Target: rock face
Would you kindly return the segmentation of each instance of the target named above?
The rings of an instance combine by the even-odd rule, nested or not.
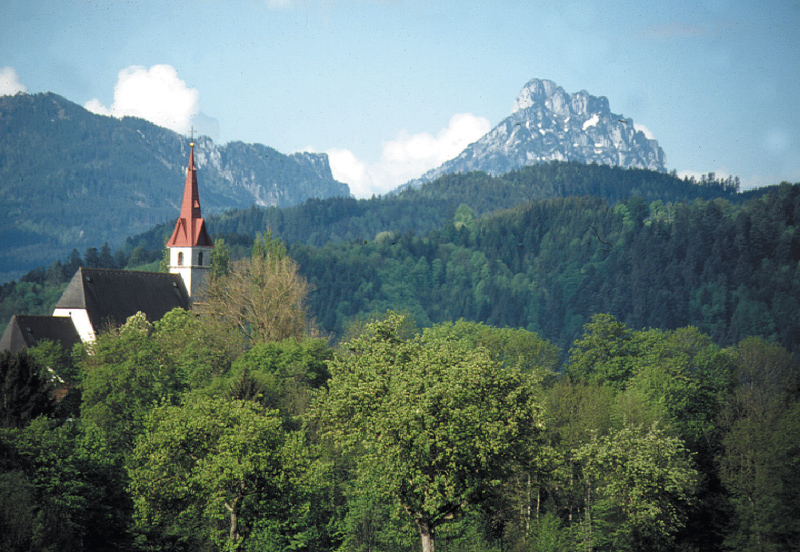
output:
[[[66,257],[73,248],[98,247],[106,242],[113,246],[162,222],[174,221],[179,212],[189,153],[189,139],[142,119],[127,117],[120,119],[97,115],[53,93],[0,96],[0,214],[0,283],[17,277],[26,271]],[[195,141],[203,213],[207,215],[233,209],[247,209],[254,205],[287,207],[300,204],[309,198],[349,197],[349,186],[333,179],[326,154],[312,153],[283,154],[265,145],[236,142],[217,146],[210,138],[199,136]]]
[[[663,151],[655,140],[647,138],[644,132],[636,129],[633,120],[611,112],[607,98],[591,96],[586,90],[571,94],[550,80],[531,79],[516,98],[511,115],[453,159],[426,173],[420,179],[410,182],[412,186],[430,181],[444,174],[481,170],[496,176],[524,166],[551,161],[573,161],[665,171]]]
[[[287,207],[301,203],[309,198],[347,197],[351,194],[347,185],[335,180],[332,175],[327,154],[302,152],[285,155],[265,145],[234,142],[218,147],[210,138],[200,137],[197,141],[195,152],[198,170],[203,171],[209,184],[240,191],[249,203],[264,207],[271,206]]]

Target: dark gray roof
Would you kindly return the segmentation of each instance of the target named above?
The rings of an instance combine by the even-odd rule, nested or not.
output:
[[[190,300],[181,277],[177,274],[90,268],[81,267],[74,276],[56,305],[56,308],[73,309],[86,309],[95,332],[99,331],[109,324],[118,325],[124,324],[127,318],[141,311],[152,321],[160,320],[167,312],[177,307],[189,310]]]
[[[0,341],[0,351],[7,349],[14,353],[24,348],[33,347],[46,340],[58,343],[66,350],[71,350],[74,345],[81,342],[79,335],[70,317],[37,316],[29,315],[14,315],[8,325]]]

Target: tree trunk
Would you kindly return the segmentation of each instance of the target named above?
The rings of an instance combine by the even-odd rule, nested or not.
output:
[[[435,552],[434,529],[428,521],[424,519],[417,519],[417,524],[420,532],[422,547],[422,552]]]
[[[238,507],[239,499],[237,498],[232,501],[232,504],[225,503],[225,507],[229,510],[230,514],[230,528],[229,537],[230,541],[235,543],[239,539],[240,535],[238,531]]]

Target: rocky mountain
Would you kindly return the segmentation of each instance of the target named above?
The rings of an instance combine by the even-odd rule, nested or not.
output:
[[[526,166],[549,161],[575,161],[587,164],[591,163],[665,171],[663,151],[655,140],[647,138],[644,132],[636,129],[633,120],[611,112],[607,97],[594,97],[584,90],[571,94],[550,80],[531,79],[516,98],[511,115],[477,141],[470,145],[459,155],[408,184],[414,186],[431,181],[444,174],[459,173],[480,170],[496,176]]]
[[[189,147],[189,138],[137,118],[118,119],[94,114],[55,94],[0,96],[0,283],[33,268],[65,257],[74,248],[100,247],[105,241],[114,246],[131,236],[176,217],[180,207]],[[333,179],[326,154],[304,153],[285,155],[262,144],[231,143],[219,146],[207,137],[197,137],[195,152],[200,181],[203,212],[208,214],[255,205],[284,207],[299,204],[309,198],[349,196],[349,186]]]

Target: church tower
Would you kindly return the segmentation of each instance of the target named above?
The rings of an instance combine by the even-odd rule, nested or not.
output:
[[[181,275],[190,298],[196,298],[203,280],[210,270],[211,255],[214,245],[206,229],[201,213],[198,188],[197,176],[193,153],[194,143],[190,143],[191,148],[181,211],[173,233],[167,243],[170,252],[169,269],[170,273]]]

